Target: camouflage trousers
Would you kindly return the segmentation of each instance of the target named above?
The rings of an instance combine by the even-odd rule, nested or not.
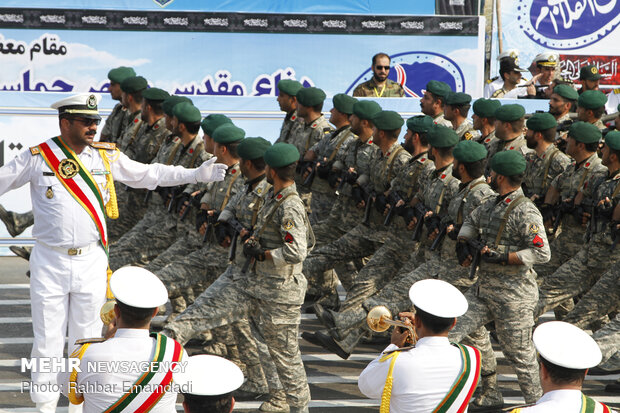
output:
[[[185,234],[177,238],[174,243],[147,264],[145,268],[152,272],[156,273],[168,265],[173,263],[178,260],[182,260],[185,256],[203,248],[202,237],[196,230]]]
[[[607,244],[591,241],[574,256],[562,265],[552,274],[544,278],[539,289],[539,295],[540,299],[535,310],[535,315],[539,316],[563,302],[587,291],[595,284],[599,277],[603,274],[619,259],[619,252],[611,252]]]
[[[562,227],[562,232],[550,243],[551,257],[549,261],[545,263],[535,265],[534,268],[539,278],[544,278],[551,275],[564,263],[568,261],[578,253],[583,247],[583,243],[578,242],[583,238],[583,229],[580,227],[569,227],[568,224]]]
[[[34,216],[32,210],[25,213],[18,213],[10,211],[6,211],[0,204],[0,218],[6,226],[7,230],[12,237],[15,237],[22,233],[26,229],[34,224]]]
[[[532,340],[532,328],[534,324],[534,310],[538,297],[533,272],[529,274],[516,274],[512,276],[502,273],[503,266],[484,264],[489,267],[484,273],[479,271],[479,280],[465,293],[469,306],[468,311],[458,319],[456,326],[449,334],[450,341],[461,342],[470,334],[491,321],[495,321],[496,330],[502,351],[516,372],[520,388],[527,403],[534,403],[541,397],[542,393],[539,378],[539,372],[535,349]],[[495,357],[492,351],[484,358]],[[497,361],[492,361],[490,365],[494,365]]]
[[[603,355],[601,367],[610,370],[620,369],[620,313],[615,318],[601,329],[594,333],[593,337],[599,346]]]
[[[620,267],[614,265],[604,274],[601,277],[596,283],[579,301],[573,310],[566,315],[564,321],[575,325],[583,329],[587,328],[591,323],[612,312],[617,311],[620,306]]]
[[[106,218],[106,222],[108,233],[108,239],[110,244],[117,241],[125,233],[135,226],[143,217],[147,209],[144,203],[144,198],[147,191],[130,188],[127,190],[125,185],[115,181],[115,186],[119,211],[119,217],[115,219]]]
[[[147,262],[153,259],[163,252],[173,244],[177,238],[176,221],[176,217],[167,214],[162,209],[162,213],[153,214],[153,216],[146,216],[129,231],[124,234],[110,249],[109,262],[110,268],[114,271],[122,266],[142,262]],[[158,222],[157,217],[160,218]]]
[[[311,208],[310,221],[313,225],[318,223],[325,219],[329,214],[334,203],[336,198],[333,192],[331,193],[327,193],[314,191],[312,193],[311,204]]]
[[[195,331],[208,330],[249,317],[250,323],[258,335],[258,341],[262,340],[266,345],[277,372],[277,376],[287,396],[287,401],[291,407],[305,407],[310,399],[310,393],[298,343],[299,324],[301,320],[300,305],[283,304],[259,300],[246,294],[247,280],[233,281],[233,272],[240,270],[229,266],[225,274],[219,277],[210,287],[205,290],[188,309],[165,327],[164,332],[183,344],[191,338]],[[270,390],[273,382],[268,378]]]

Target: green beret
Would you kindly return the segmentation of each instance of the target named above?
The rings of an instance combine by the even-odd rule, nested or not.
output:
[[[587,109],[596,109],[602,107],[604,107],[607,102],[607,98],[605,94],[598,90],[589,90],[583,92],[578,99],[578,106]]]
[[[173,110],[173,114],[180,122],[187,123],[191,123],[200,122],[201,118],[200,110],[194,106],[190,103],[186,102],[182,102],[174,106]]]
[[[163,101],[169,97],[169,93],[164,90],[158,88],[152,87],[154,88],[149,88],[145,90],[142,94],[143,98],[153,101]]]
[[[600,130],[593,124],[581,121],[577,121],[571,125],[568,132],[568,136],[574,138],[576,141],[588,144],[589,143],[597,143],[602,139],[602,134]]]
[[[487,156],[487,150],[485,146],[477,142],[470,140],[464,140],[459,142],[452,150],[453,155],[459,162],[468,163],[479,161],[485,159]]]
[[[528,128],[534,131],[542,131],[547,130],[553,128],[557,126],[557,122],[554,116],[549,113],[535,113],[527,120],[526,124]]]
[[[398,113],[394,111],[385,110],[376,114],[371,120],[376,128],[380,130],[388,131],[395,130],[401,128],[404,123],[403,119]]]
[[[223,124],[216,128],[213,132],[212,137],[214,141],[218,143],[225,144],[236,142],[242,140],[245,136],[245,131],[242,129],[237,127],[232,124]]]
[[[497,153],[491,158],[491,169],[498,174],[505,176],[512,176],[522,174],[526,168],[526,161],[521,152],[514,150],[505,150]]]
[[[113,69],[108,72],[108,79],[113,82],[121,84],[123,80],[129,77],[133,77],[137,75],[136,74],[133,68],[123,66]]]
[[[353,114],[353,106],[357,101],[357,99],[345,94],[340,93],[333,96],[333,106],[340,112],[349,115]]]
[[[450,92],[452,92],[450,87],[447,83],[440,81],[432,80],[427,83],[425,90],[439,97],[446,98]]]
[[[580,69],[580,75],[579,79],[582,80],[597,80],[601,78],[602,78],[602,76],[595,65],[586,65]]]
[[[437,148],[447,148],[455,146],[459,142],[459,138],[455,131],[452,129],[442,125],[436,125],[428,132],[427,139],[430,146]]]
[[[237,148],[237,152],[240,158],[247,160],[252,160],[262,158],[266,150],[271,147],[271,143],[265,139],[261,137],[249,137],[242,140],[239,144]]]
[[[124,79],[121,83],[121,91],[128,93],[133,93],[141,91],[147,88],[148,84],[146,79],[141,76],[133,76]]]
[[[495,115],[495,119],[505,122],[510,122],[518,120],[524,117],[525,113],[524,107],[518,104],[508,104],[500,107],[496,110]]]
[[[566,84],[560,84],[562,85],[558,85],[553,89],[553,93],[557,94],[565,99],[574,101],[578,100],[579,96],[578,92],[572,87]]]
[[[470,95],[465,93],[459,92],[451,92],[447,95],[445,103],[452,106],[466,105],[470,103],[472,99]]]
[[[296,96],[299,90],[303,88],[303,85],[299,82],[295,80],[289,79],[283,79],[278,82],[277,87],[279,91],[288,95],[292,96]]]
[[[377,114],[382,110],[380,106],[377,102],[369,100],[363,100],[356,102],[353,106],[353,112],[359,119],[364,120],[370,120]]]
[[[611,131],[606,134],[605,139],[605,144],[611,148],[612,149],[618,151],[620,151],[620,131],[615,130],[617,131]]]
[[[321,104],[325,100],[326,96],[323,90],[313,87],[309,87],[298,90],[296,97],[299,103],[304,106],[308,107],[312,107]]]
[[[201,127],[204,133],[212,138],[212,136],[216,128],[217,128],[221,125],[226,124],[232,124],[232,121],[227,116],[220,114],[210,114],[203,119],[201,123]]]
[[[268,148],[265,152],[263,156],[265,163],[271,167],[278,168],[284,167],[292,164],[298,161],[300,157],[299,151],[297,149],[294,145],[280,142]]]
[[[494,118],[497,110],[501,105],[501,101],[497,100],[481,98],[474,102],[473,107],[473,112],[478,116],[484,118]]]
[[[171,95],[171,96],[165,99],[162,104],[162,108],[165,114],[169,116],[173,116],[173,115],[172,111],[175,105],[182,102],[187,102],[191,104],[192,103],[191,99],[188,98],[184,96]]]
[[[424,133],[429,132],[434,125],[434,121],[431,117],[426,115],[416,116],[412,117],[407,120],[407,128],[413,132],[418,133]]]

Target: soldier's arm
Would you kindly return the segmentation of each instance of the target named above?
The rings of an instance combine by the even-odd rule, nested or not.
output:
[[[535,264],[541,264],[549,261],[551,257],[550,249],[542,219],[542,217],[534,205],[528,202],[526,205],[520,205],[510,218],[511,226],[516,229],[517,234],[521,239],[522,249],[516,252],[511,252],[509,258],[509,264],[533,266]]]
[[[479,229],[480,215],[482,210],[482,206],[479,206],[471,212],[471,214],[467,215],[458,235],[458,238],[463,239],[476,239],[479,234]]]
[[[282,238],[283,244],[280,248],[266,251],[265,256],[268,259],[272,259],[276,267],[293,264],[297,264],[303,262],[307,254],[307,230],[305,220],[305,211],[301,202],[294,200],[291,202],[287,202],[279,208],[282,210],[281,217],[279,221],[279,231]]]
[[[31,150],[26,150],[0,168],[0,196],[10,190],[18,188],[24,185],[33,178],[37,178],[34,175],[34,166],[37,159],[40,155],[31,153]]]

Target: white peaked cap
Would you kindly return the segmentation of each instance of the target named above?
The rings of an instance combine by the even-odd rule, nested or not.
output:
[[[127,266],[119,269],[113,273],[110,279],[110,289],[116,300],[129,306],[140,308],[155,308],[165,304],[168,299],[168,293],[166,287],[158,277],[146,269],[138,267]]]
[[[58,110],[59,115],[66,114],[75,115],[99,119],[98,105],[101,99],[101,95],[94,93],[82,93],[62,99],[52,104],[51,108]]]
[[[174,374],[173,378],[175,383],[180,386],[181,392],[201,396],[214,396],[227,394],[239,388],[244,383],[244,377],[240,368],[232,362],[221,357],[212,355],[197,355],[188,358],[187,362],[184,369]]]
[[[451,318],[458,317],[466,313],[468,307],[468,303],[464,295],[454,286],[444,281],[435,279],[425,279],[417,282],[413,284],[409,291],[409,297],[413,304],[418,308],[430,314],[444,318]]]
[[[599,364],[603,358],[599,347],[592,337],[579,328],[569,323],[558,321],[551,321],[540,325],[536,328],[533,334],[533,341],[537,350],[544,359],[558,366],[573,369],[585,369],[593,367]]]

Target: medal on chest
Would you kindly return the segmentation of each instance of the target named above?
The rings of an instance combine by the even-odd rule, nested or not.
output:
[[[59,164],[58,168],[58,172],[61,177],[65,179],[70,179],[77,175],[79,171],[79,167],[78,163],[74,160],[70,159],[63,159]]]
[[[48,199],[52,199],[54,195],[54,193],[51,186],[48,186],[47,191],[46,189],[45,195]]]

